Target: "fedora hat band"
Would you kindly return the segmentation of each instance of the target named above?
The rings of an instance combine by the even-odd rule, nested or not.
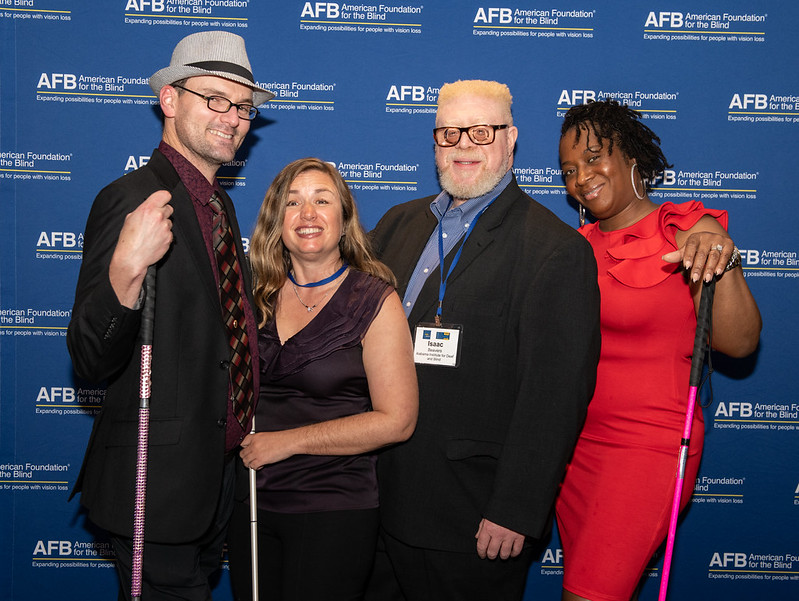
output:
[[[254,78],[252,73],[247,69],[237,64],[224,61],[202,61],[185,65],[209,71],[226,72],[243,78],[254,83]]]

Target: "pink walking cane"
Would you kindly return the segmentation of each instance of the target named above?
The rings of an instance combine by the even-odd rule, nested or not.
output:
[[[689,391],[688,404],[679,454],[677,474],[672,507],[658,601],[666,601],[669,576],[675,538],[686,465],[697,393],[701,381],[706,347],[709,347],[709,335],[711,328],[711,319],[713,299],[715,288],[715,280],[703,284],[697,318],[697,322],[689,384]]]
[[[155,304],[155,265],[148,268],[145,278],[145,298],[139,335],[141,347],[140,394],[136,475],[132,555],[131,596],[133,601],[139,601],[141,597],[141,588],[143,553],[147,472],[149,420],[149,404],[151,392],[151,370]]]

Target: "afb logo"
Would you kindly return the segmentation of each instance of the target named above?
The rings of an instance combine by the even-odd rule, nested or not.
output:
[[[150,157],[145,155],[134,156],[130,154],[125,165],[124,172],[134,170],[147,164]]]
[[[713,417],[736,417],[747,418],[753,416],[752,404],[748,402],[726,402],[720,401]]]
[[[710,561],[709,567],[724,568],[743,568],[747,566],[747,555],[744,553],[714,552]]]
[[[305,2],[302,10],[301,17],[320,18],[338,18],[340,14],[340,8],[338,3],[324,2]]]
[[[660,185],[669,186],[676,184],[676,171],[669,169],[667,169],[650,180],[652,186],[656,186]]]
[[[748,250],[738,249],[741,255],[747,266],[759,265],[760,263],[759,250]]]
[[[563,89],[558,100],[558,106],[563,105],[572,106],[586,103],[587,101],[596,101],[596,91],[592,90],[567,90]]]
[[[425,89],[423,86],[411,85],[392,85],[389,90],[386,99],[388,101],[401,101],[399,102],[412,101],[419,102],[425,100]]]
[[[42,231],[37,241],[37,247],[62,248],[69,249],[83,246],[83,233],[77,234],[70,232],[50,232]]]
[[[60,85],[65,90],[75,89],[77,86],[77,78],[74,74],[56,73],[42,73],[36,87],[39,88],[58,89]]]
[[[128,0],[125,7],[126,11],[130,10],[142,12],[146,11],[159,12],[163,12],[165,9],[165,0]]]
[[[493,7],[487,8],[479,7],[474,19],[474,23],[478,23],[491,24],[495,23],[504,24],[508,24],[512,22],[512,12],[510,8],[495,8]]]
[[[33,556],[39,555],[48,556],[48,557],[56,555],[63,556],[70,556],[72,553],[72,541],[48,540],[49,541],[38,540],[33,551]]]
[[[740,94],[735,93],[732,98],[728,109],[740,109],[744,110],[748,109],[763,110],[768,107],[768,96],[764,94],[748,94],[750,93]]]
[[[76,399],[75,389],[70,387],[41,387],[36,399],[36,403],[55,403],[59,402],[68,403],[74,403]]]
[[[544,553],[541,560],[542,564],[562,565],[563,559],[563,553],[561,548],[551,549],[552,548],[547,548]]]
[[[648,14],[644,27],[648,27],[665,28],[663,27],[675,28],[679,28],[683,26],[684,22],[683,13],[679,12],[655,12],[653,11]]]

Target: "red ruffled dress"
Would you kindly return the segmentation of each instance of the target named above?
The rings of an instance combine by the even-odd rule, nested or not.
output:
[[[603,233],[595,223],[580,229],[593,248],[598,267],[601,308],[602,347],[598,368],[596,389],[557,503],[557,518],[564,556],[564,589],[594,601],[628,601],[651,557],[667,533],[679,450],[688,399],[690,364],[696,325],[694,303],[680,266],[664,262],[661,256],[676,249],[675,231],[690,229],[704,214],[714,217],[726,230],[727,212],[706,209],[697,201],[676,205],[668,201],[629,228]],[[701,456],[704,426],[701,410],[695,412],[682,498],[683,507],[689,502]]]

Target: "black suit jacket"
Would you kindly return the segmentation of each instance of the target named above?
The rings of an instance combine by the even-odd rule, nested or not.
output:
[[[219,498],[225,449],[225,430],[229,377],[227,366],[230,352],[215,279],[191,198],[170,162],[156,150],[147,165],[110,184],[97,195],[86,225],[84,251],[67,342],[77,375],[91,381],[107,381],[107,390],[102,409],[96,418],[80,475],[75,486],[93,522],[114,533],[132,537],[139,394],[140,347],[137,341],[141,312],[121,307],[108,279],[108,266],[125,217],[155,190],[164,189],[172,193],[174,243],[157,267],[146,509],[146,537],[149,541],[170,543],[191,541],[203,534],[210,525]],[[222,194],[239,257],[244,257],[239,228],[230,198]],[[249,273],[244,269],[244,290],[251,291]]]
[[[389,533],[411,546],[474,553],[476,531],[482,517],[525,535],[542,538],[548,531],[559,484],[579,433],[593,391],[599,351],[599,299],[596,266],[592,251],[583,237],[521,191],[514,179],[478,221],[447,284],[443,307],[443,322],[463,325],[462,359],[458,368],[417,365],[420,394],[420,411],[416,430],[409,441],[381,453],[378,464],[383,525]],[[437,222],[429,207],[434,196],[392,207],[371,232],[379,257],[395,272],[402,297],[421,253]],[[438,299],[439,273],[436,269],[425,283],[408,319],[412,330],[418,322],[432,322]],[[444,261],[448,269],[455,250]]]

